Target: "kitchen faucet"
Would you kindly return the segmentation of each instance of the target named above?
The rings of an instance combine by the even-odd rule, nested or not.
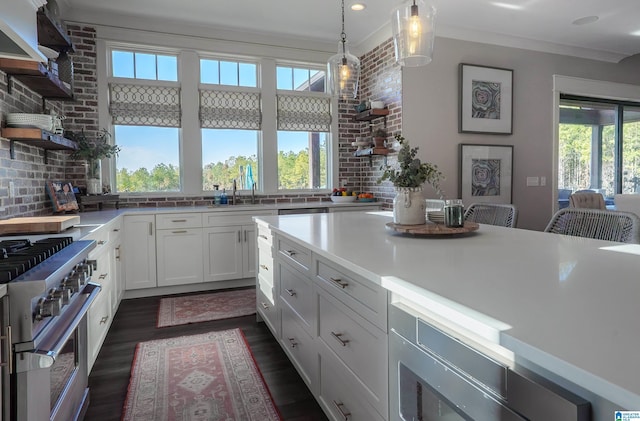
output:
[[[252,189],[251,204],[255,204],[255,198],[256,182],[253,182],[252,185]]]
[[[236,179],[233,179],[232,194],[232,199],[231,203],[232,205],[236,205],[237,203],[237,196],[236,198],[237,192],[237,183]]]

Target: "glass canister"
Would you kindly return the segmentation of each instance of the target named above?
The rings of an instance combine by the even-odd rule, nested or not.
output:
[[[464,227],[464,209],[463,204],[461,199],[450,199],[445,201],[444,212],[445,227]]]

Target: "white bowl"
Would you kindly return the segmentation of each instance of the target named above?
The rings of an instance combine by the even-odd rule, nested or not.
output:
[[[350,195],[352,196],[331,196],[331,198],[332,202],[337,203],[346,203],[353,202],[356,200],[357,196],[356,196]]]
[[[385,105],[384,102],[385,101],[371,101],[371,103],[370,104],[372,109],[383,109]]]

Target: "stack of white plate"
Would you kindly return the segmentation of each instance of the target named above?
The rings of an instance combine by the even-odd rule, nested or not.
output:
[[[428,220],[435,223],[442,224],[444,223],[444,211],[429,211],[427,214]]]
[[[52,130],[53,126],[53,118],[51,115],[41,114],[15,113],[9,113],[7,116],[7,126],[11,127],[32,128],[37,128],[45,130]]]

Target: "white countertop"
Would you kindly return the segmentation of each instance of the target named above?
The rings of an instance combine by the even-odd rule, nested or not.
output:
[[[390,212],[349,212],[328,214],[258,217],[280,233],[304,243],[309,249],[391,290],[404,291],[451,309],[452,317],[475,322],[497,332],[495,341],[521,357],[620,406],[618,409],[640,410],[640,245],[630,245],[516,229],[481,225],[477,232],[459,236],[403,236],[390,230],[384,225],[392,220]]]

